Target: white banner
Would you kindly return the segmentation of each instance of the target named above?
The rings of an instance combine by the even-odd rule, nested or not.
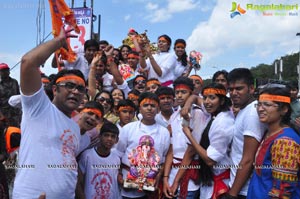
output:
[[[92,9],[90,8],[71,8],[73,9],[76,20],[76,22],[81,32],[80,33],[77,38],[70,38],[70,44],[72,48],[75,52],[83,52],[84,46],[85,41],[91,39],[92,29]],[[72,32],[72,34],[77,34],[74,32]],[[67,27],[67,30],[71,28]]]

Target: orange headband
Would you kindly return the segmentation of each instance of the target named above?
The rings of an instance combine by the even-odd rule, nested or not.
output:
[[[172,99],[175,98],[171,95],[161,94],[163,95],[159,95],[158,97],[159,99],[171,97]]]
[[[50,81],[46,78],[42,78],[42,83],[50,83]]]
[[[136,101],[139,97],[132,93],[131,93],[129,94],[128,95],[128,100],[130,98],[131,99],[135,99]]]
[[[100,118],[102,117],[102,115],[101,111],[97,110],[99,109],[93,108],[84,108],[81,112],[85,113],[90,112],[94,113],[96,115]]]
[[[176,47],[180,47],[185,48],[186,46],[182,43],[178,43],[174,46]]]
[[[160,36],[159,41],[163,41],[168,43],[170,42],[163,37],[161,37]]]
[[[20,147],[12,147],[11,142],[11,138],[12,134],[19,133],[17,134],[21,134],[21,129],[19,128],[10,126],[10,127],[7,128],[5,135],[6,142],[6,146],[8,153],[10,153],[14,151],[16,149]]]
[[[222,95],[226,96],[226,91],[222,89],[212,88],[206,88],[208,89],[204,89],[203,94],[203,95],[216,94]]]
[[[267,94],[263,94],[259,96],[259,101],[265,101],[263,100],[269,101],[273,101],[286,103],[290,103],[291,99],[290,101],[290,97],[285,96],[273,95]]]
[[[197,80],[200,81],[201,84],[203,84],[203,81],[201,77],[194,75],[190,76],[189,78],[193,80]]]
[[[140,102],[140,106],[142,106],[147,103],[148,104],[155,104],[153,105],[158,106],[158,104],[155,100],[147,98],[144,99]]]
[[[176,86],[174,90],[183,89],[191,91],[191,88],[184,84],[180,84],[176,85]]]
[[[133,111],[134,111],[134,108],[130,106],[120,106],[118,110],[120,112],[124,110]]]
[[[134,54],[129,54],[127,57],[127,59],[131,58],[135,59],[139,59],[139,56],[138,56]]]
[[[135,80],[135,81],[144,80],[146,79],[142,77],[137,77]]]
[[[85,86],[85,81],[81,78],[79,76],[73,75],[67,75],[69,76],[64,76],[57,79],[56,82],[57,83],[68,80],[74,80],[81,85]]]
[[[162,85],[161,84],[158,80],[149,80],[151,81],[147,81],[146,86],[150,86],[152,84]]]

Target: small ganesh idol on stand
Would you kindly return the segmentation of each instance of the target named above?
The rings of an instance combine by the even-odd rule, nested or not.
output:
[[[158,154],[154,148],[154,141],[152,137],[147,135],[143,135],[139,141],[139,145],[128,154],[128,158],[130,163],[130,169],[128,173],[127,178],[124,183],[124,188],[136,188],[140,190],[155,191],[154,182],[155,184],[155,178],[158,172],[159,168],[159,164],[160,158]]]

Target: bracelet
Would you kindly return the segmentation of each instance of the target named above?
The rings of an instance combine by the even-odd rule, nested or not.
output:
[[[165,177],[170,177],[168,176],[162,176]]]

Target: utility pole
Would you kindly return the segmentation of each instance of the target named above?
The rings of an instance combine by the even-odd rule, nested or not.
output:
[[[297,67],[298,79],[298,88],[300,88],[300,39],[299,42],[299,59]],[[300,32],[296,34],[296,36],[300,36]]]

